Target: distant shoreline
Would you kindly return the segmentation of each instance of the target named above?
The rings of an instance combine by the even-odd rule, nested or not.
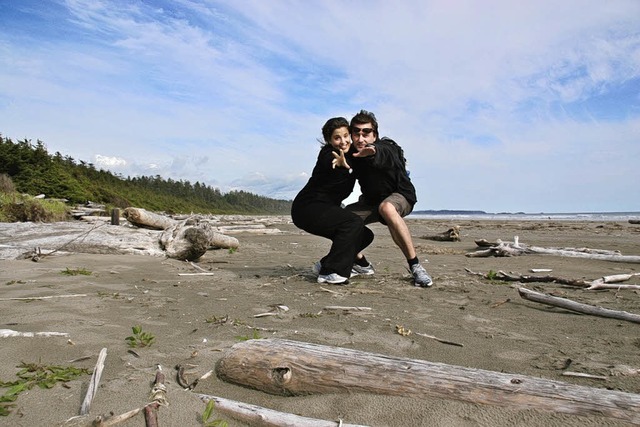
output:
[[[413,212],[406,218],[411,219],[465,219],[488,220],[552,220],[575,221],[626,221],[640,218],[640,212],[588,212],[566,213],[525,213],[521,212],[515,213],[489,213],[482,211],[427,210],[423,210]]]

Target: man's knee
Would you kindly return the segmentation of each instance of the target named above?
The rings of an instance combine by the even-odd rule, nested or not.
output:
[[[389,202],[385,201],[383,201],[379,206],[378,211],[381,216],[386,219],[387,219],[400,215],[395,205]]]

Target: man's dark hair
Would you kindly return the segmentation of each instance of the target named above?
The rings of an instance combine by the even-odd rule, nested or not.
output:
[[[355,115],[351,120],[350,125],[352,129],[356,125],[361,125],[371,123],[375,133],[376,138],[379,138],[378,123],[374,114],[374,113],[364,110],[360,110],[360,112]]]
[[[335,117],[328,120],[325,124],[322,129],[323,139],[324,137],[324,142],[329,143],[329,142],[334,131],[342,127],[345,127],[349,129],[349,123],[345,118],[341,117]]]

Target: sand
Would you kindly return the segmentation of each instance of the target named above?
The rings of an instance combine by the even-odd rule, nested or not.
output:
[[[248,338],[281,338],[457,366],[536,377],[595,388],[640,393],[640,325],[625,321],[576,313],[520,299],[514,283],[486,280],[465,270],[486,273],[491,270],[527,274],[535,268],[551,269],[550,275],[589,280],[612,274],[639,272],[639,264],[539,255],[497,258],[471,258],[464,255],[477,249],[474,240],[511,240],[517,235],[522,243],[546,247],[586,247],[621,251],[624,255],[640,255],[640,226],[619,222],[432,220],[408,220],[420,257],[429,259],[426,265],[436,284],[428,289],[413,287],[401,254],[382,225],[371,226],[377,236],[366,254],[376,269],[375,276],[352,279],[348,286],[318,285],[310,268],[328,249],[329,241],[304,233],[286,221],[277,225],[280,234],[238,233],[239,250],[211,250],[195,264],[143,255],[76,254],[46,257],[38,262],[27,260],[0,260],[0,328],[26,332],[54,331],[68,333],[69,337],[0,338],[0,381],[14,381],[20,362],[83,367],[93,371],[100,349],[107,348],[105,368],[90,411],[91,416],[123,413],[148,404],[152,381],[159,364],[166,374],[168,407],[159,408],[159,426],[200,426],[205,404],[176,383],[174,366],[187,365],[187,377],[190,381],[213,369],[217,360],[233,345]],[[394,397],[363,393],[353,393],[282,397],[224,382],[214,375],[199,382],[194,391],[313,418],[374,426],[623,426],[626,422],[599,416],[583,416],[517,409],[424,396]],[[9,416],[0,418],[0,426],[55,426],[78,414],[91,376],[87,375],[51,389],[35,388],[19,396]],[[580,302],[640,314],[640,290],[591,291],[549,283],[530,283],[528,288]],[[148,348],[129,349],[125,340],[135,325],[154,335],[156,341]],[[454,224],[461,227],[462,242],[440,242],[421,238],[445,231]],[[367,312],[327,311],[329,305],[371,307]],[[273,305],[285,305],[290,309],[277,316],[253,317],[271,310]],[[562,376],[565,370],[606,377],[599,379]],[[416,334],[421,333],[460,343],[462,347],[445,344]],[[24,301],[6,299],[62,295],[85,295]],[[145,426],[144,418],[140,414],[121,426]],[[215,414],[232,426],[247,425],[223,414]],[[84,269],[91,275],[63,275],[61,271]],[[415,332],[407,337],[397,333],[396,324]],[[180,275],[200,272],[202,268],[213,275]],[[640,284],[638,275],[625,284]]]

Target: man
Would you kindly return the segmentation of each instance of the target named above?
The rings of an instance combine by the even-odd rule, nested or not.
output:
[[[387,138],[379,139],[378,124],[374,114],[365,110],[362,110],[351,119],[350,126],[353,145],[353,169],[360,185],[362,194],[357,202],[346,207],[362,218],[366,224],[377,222],[387,225],[392,238],[406,258],[416,286],[429,287],[433,284],[431,277],[419,262],[409,229],[404,219],[412,210],[417,200],[415,189],[406,170],[404,157],[400,148],[392,141]]]

